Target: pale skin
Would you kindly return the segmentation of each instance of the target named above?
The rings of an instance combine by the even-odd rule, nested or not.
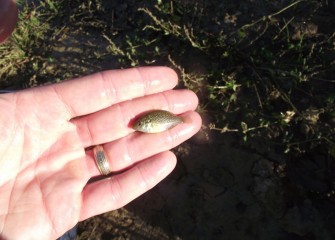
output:
[[[165,67],[144,67],[122,70],[106,71],[77,79],[8,94],[0,94],[0,239],[55,239],[81,221],[96,215],[122,207],[157,184],[171,172],[176,164],[176,156],[169,150],[193,136],[201,127],[201,117],[194,111],[199,101],[193,92],[186,90],[172,90],[177,83],[177,76],[173,70]],[[154,134],[135,133],[130,124],[137,115],[152,109],[162,109],[170,111],[183,117],[184,122],[165,132]],[[89,179],[100,174],[94,160],[90,147],[98,144],[102,144],[109,159],[109,163],[113,173],[119,173],[105,179],[87,185]]]

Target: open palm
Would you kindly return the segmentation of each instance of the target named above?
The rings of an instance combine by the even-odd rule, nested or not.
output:
[[[123,70],[106,71],[78,79],[10,94],[0,94],[0,239],[55,239],[74,226],[77,222],[98,214],[121,207],[154,186],[172,171],[176,162],[175,156],[168,150],[189,138],[199,130],[201,123],[199,115],[193,111],[197,105],[197,99],[194,93],[187,90],[171,90],[177,83],[177,76],[172,70],[162,67],[148,67]],[[133,119],[139,114],[152,109],[165,109],[183,116],[184,123],[160,134],[146,134],[135,132],[130,127]],[[99,175],[90,147],[99,144],[103,144],[113,173],[122,172],[105,179],[87,184],[88,180]]]

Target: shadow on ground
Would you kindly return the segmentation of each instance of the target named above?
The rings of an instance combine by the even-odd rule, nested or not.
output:
[[[81,234],[79,239],[208,239],[330,239],[334,236],[333,223],[327,220],[334,218],[335,208],[332,202],[328,200],[313,201],[304,190],[285,177],[281,178],[275,173],[276,169],[272,161],[252,152],[240,148],[229,134],[223,135],[211,134],[210,139],[204,140],[206,134],[202,132],[192,140],[177,148],[178,163],[176,168],[170,176],[152,190],[134,201],[122,209],[99,216],[81,223],[79,227]]]

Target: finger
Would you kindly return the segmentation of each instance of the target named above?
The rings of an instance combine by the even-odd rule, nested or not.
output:
[[[82,208],[80,220],[84,220],[92,216],[116,209],[123,206],[153,187],[168,175],[172,171],[176,164],[176,158],[174,154],[170,152],[166,152],[156,155],[138,164],[124,173],[87,185],[84,189],[82,195]]]
[[[48,88],[52,88],[56,94],[50,96],[62,102],[70,118],[84,115],[95,112],[117,103],[130,99],[171,89],[177,84],[177,75],[172,69],[164,67],[142,67],[123,70],[111,70],[98,73],[77,79],[63,82],[58,84],[48,86]],[[53,99],[49,99],[49,102],[54,102]]]
[[[201,119],[198,113],[194,112],[188,112],[182,115],[181,115],[184,121],[183,123],[165,132],[154,134],[145,134],[136,132],[116,141],[104,144],[104,149],[112,172],[116,172],[127,168],[148,157],[173,148],[183,142],[192,137],[196,133],[198,132],[201,126]],[[92,176],[96,176],[100,174],[94,159],[92,151],[88,151],[86,160],[88,175]]]
[[[72,120],[72,122],[76,125],[78,134],[84,147],[105,143],[125,136],[134,131],[131,127],[131,122],[139,114],[152,109],[164,109],[172,112],[178,114],[195,109],[198,104],[198,98],[194,93],[188,90],[172,90],[144,97],[121,103],[93,114]]]

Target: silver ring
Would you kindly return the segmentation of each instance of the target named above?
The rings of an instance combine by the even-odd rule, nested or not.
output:
[[[94,157],[97,165],[97,166],[99,170],[102,175],[107,175],[112,172],[111,171],[108,160],[106,156],[106,154],[102,146],[100,145],[98,145],[93,148]]]

